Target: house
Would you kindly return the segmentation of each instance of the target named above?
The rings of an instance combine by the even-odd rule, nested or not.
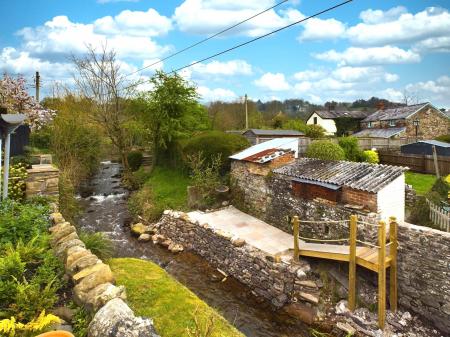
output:
[[[302,132],[294,130],[284,130],[278,129],[274,130],[254,129],[248,129],[241,134],[246,137],[252,145],[258,144],[264,142],[271,140],[275,138],[280,138],[305,137],[305,134]]]
[[[420,141],[413,143],[401,146],[401,153],[405,154],[428,155],[433,155],[433,145],[435,148],[438,156],[445,156],[450,157],[450,143],[443,142],[434,140],[427,140],[423,141]]]
[[[361,122],[361,130],[353,135],[359,137],[390,138],[404,138],[427,139],[433,139],[439,136],[444,135],[449,133],[450,121],[449,117],[444,113],[429,103],[421,103],[421,104],[385,109],[381,109],[370,115]]]
[[[307,158],[300,158],[296,162],[274,169],[272,173],[284,176],[291,180],[291,194],[298,198],[310,200],[318,199],[334,204],[346,204],[359,206],[368,210],[379,214],[380,218],[386,220],[391,216],[395,216],[399,221],[403,221],[405,216],[405,178],[404,173],[408,168],[399,166],[381,165],[343,161],[329,161]]]
[[[337,133],[346,133],[350,132],[357,131],[359,127],[359,122],[368,116],[370,112],[358,110],[356,111],[340,110],[319,110],[311,113],[307,119],[307,125],[318,125],[325,129],[327,135],[334,135]],[[342,127],[338,124],[342,121],[343,123]]]

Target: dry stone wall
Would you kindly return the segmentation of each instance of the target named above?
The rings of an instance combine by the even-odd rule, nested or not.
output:
[[[109,266],[103,263],[99,258],[86,248],[84,244],[79,238],[75,227],[64,219],[60,212],[51,213],[51,219],[54,225],[49,230],[51,234],[51,244],[56,256],[64,263],[66,274],[75,286],[73,290],[74,300],[77,304],[96,314],[88,328],[88,337],[159,337],[155,331],[152,320],[147,318],[135,317],[132,311],[124,301],[126,297],[124,286],[114,286],[115,280]]]
[[[28,176],[26,180],[26,194],[27,198],[29,198],[37,195],[56,196],[60,193],[58,188],[59,182],[59,170],[51,164],[43,164],[41,165],[35,165],[30,169],[27,170]]]
[[[278,262],[275,257],[268,255],[239,238],[235,237],[228,233],[211,228],[208,224],[202,224],[192,221],[185,213],[167,211],[155,226],[159,235],[163,235],[173,241],[198,254],[214,266],[251,288],[254,295],[270,301],[275,307],[280,308],[291,302],[297,302],[302,305],[302,312],[307,312],[307,316],[312,317],[316,314],[316,306],[319,301],[319,288],[307,262],[303,260],[301,263],[292,263],[292,259],[282,257]]]
[[[398,260],[398,290],[399,302],[402,307],[419,315],[443,331],[450,334],[450,233],[443,232],[426,227],[412,225],[407,223],[400,223],[398,230],[398,241],[399,245]],[[337,220],[348,219],[351,214],[357,214],[360,220],[372,223],[377,221],[377,214],[367,213],[338,206],[297,198],[292,195],[290,181],[279,176],[271,175],[265,177],[251,174],[241,162],[233,162],[232,167],[232,178],[233,184],[231,192],[234,197],[233,205],[287,232],[292,233],[291,225],[288,221],[288,216],[299,215],[301,219],[316,220]],[[316,224],[302,224],[300,228],[300,235],[307,237],[335,239],[349,237],[348,222],[340,225]],[[376,243],[377,234],[375,228],[359,226],[357,235],[360,240]],[[416,199],[407,189],[406,193],[411,195],[408,199]]]

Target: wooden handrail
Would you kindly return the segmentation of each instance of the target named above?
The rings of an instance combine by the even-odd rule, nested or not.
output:
[[[349,308],[352,312],[356,307],[356,250],[357,228],[357,215],[351,215],[350,222],[350,241],[349,264],[349,285],[348,290],[349,294],[348,298],[349,304]]]

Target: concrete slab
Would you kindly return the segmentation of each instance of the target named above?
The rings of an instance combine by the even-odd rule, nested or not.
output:
[[[200,211],[196,211],[188,213],[190,218],[202,224],[207,223],[213,228],[231,233],[234,237],[238,237],[243,239],[251,245],[270,255],[278,255],[290,249],[293,249],[293,236],[286,233],[252,216],[242,212],[232,206],[213,212],[205,213]]]

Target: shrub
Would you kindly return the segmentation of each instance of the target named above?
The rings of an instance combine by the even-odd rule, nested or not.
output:
[[[86,245],[86,248],[90,250],[94,254],[98,256],[101,260],[106,260],[112,257],[114,250],[112,242],[104,233],[99,232],[95,233],[87,232],[80,232],[79,236],[81,241]]]
[[[131,170],[133,171],[137,171],[140,167],[142,164],[143,160],[143,156],[142,152],[138,151],[130,151],[127,156],[128,162]]]
[[[374,164],[378,164],[379,162],[379,157],[377,152],[372,150],[365,150],[367,151],[363,151],[363,155],[364,161],[370,163]]]
[[[450,143],[450,134],[446,134],[448,135],[442,135],[435,138],[435,140],[441,141],[444,142]]]
[[[10,200],[0,203],[0,245],[8,243],[15,245],[21,240],[26,242],[46,231],[49,225],[48,220],[49,209],[45,206],[27,204],[23,204]]]
[[[436,192],[442,200],[446,200],[448,197],[448,193],[450,188],[450,184],[449,184],[442,178],[439,179],[438,178],[431,189],[431,191]]]
[[[322,127],[320,125],[316,125],[312,124],[314,125],[307,125],[306,132],[305,131],[306,136],[314,139],[321,138],[323,138],[325,135],[326,130]]]
[[[327,140],[318,140],[320,141],[315,141],[310,144],[307,149],[306,153],[306,157],[319,159],[326,160],[345,160],[345,155],[344,151],[339,145]]]
[[[72,175],[66,171],[70,170],[68,168],[60,171],[59,180],[59,207],[61,212],[68,221],[74,222],[75,218],[79,215],[81,210],[78,202],[75,196],[76,189],[70,177]]]
[[[251,145],[249,144],[247,139],[241,135],[229,134],[218,131],[208,131],[195,136],[188,140],[183,150],[185,162],[186,162],[189,155],[195,155],[201,152],[205,160],[205,164],[210,164],[217,156],[221,156],[222,164],[221,170],[228,170],[230,165],[230,161],[228,157],[237,152]]]
[[[411,211],[411,213],[408,220],[412,223],[417,225],[428,226],[430,225],[430,221],[429,216],[430,209],[425,197],[418,197]]]
[[[48,150],[50,148],[52,133],[51,127],[50,129],[49,125],[38,130],[34,130],[30,135],[30,146],[40,149],[44,150]]]
[[[345,159],[349,161],[359,162],[363,160],[363,153],[359,146],[357,137],[341,137],[338,142],[339,146],[344,150],[345,155]]]
[[[25,198],[26,185],[25,181],[28,175],[26,168],[23,164],[18,164],[10,166],[10,174],[8,188],[8,196],[12,199],[17,201],[21,201]]]

